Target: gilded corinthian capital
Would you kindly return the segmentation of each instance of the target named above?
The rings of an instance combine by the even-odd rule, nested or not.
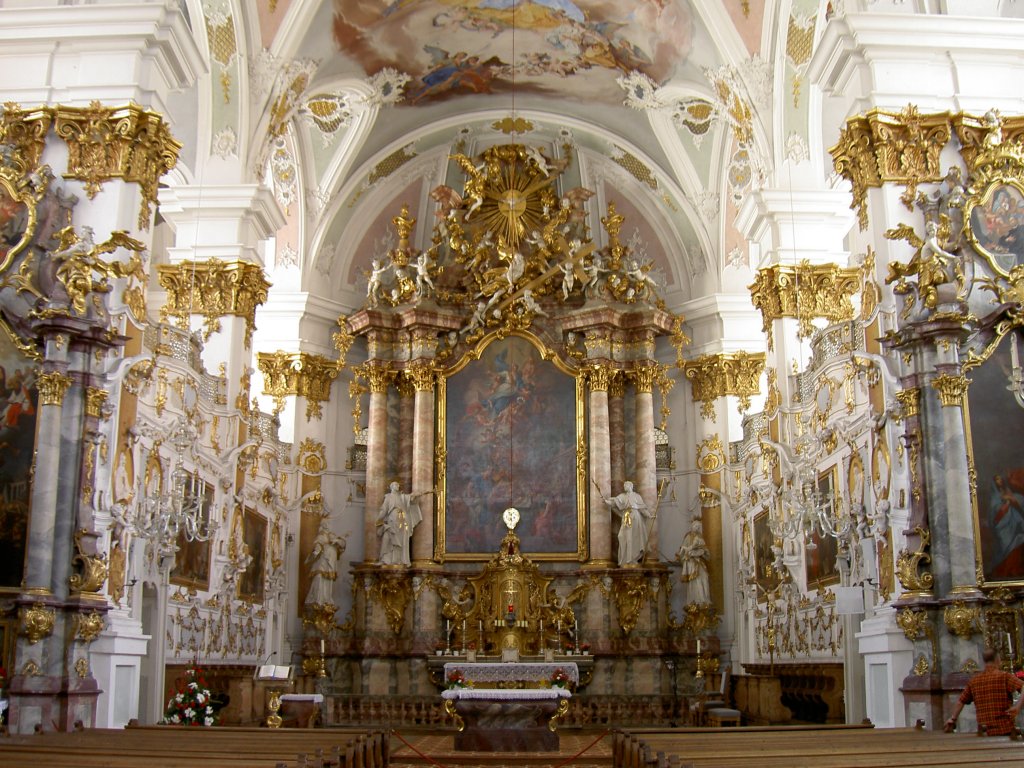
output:
[[[220,329],[220,318],[229,315],[241,317],[245,320],[245,346],[251,346],[256,308],[267,300],[270,284],[266,279],[261,266],[251,262],[210,260],[205,262],[184,262],[173,265],[158,266],[159,282],[167,292],[167,302],[161,310],[161,316],[165,321],[169,316],[177,318],[181,327],[186,327],[190,315],[199,314],[206,318],[206,339]]]
[[[275,409],[278,413],[283,407],[284,396],[293,395],[301,395],[307,399],[306,417],[320,419],[322,415],[321,402],[329,401],[331,385],[338,374],[338,363],[323,356],[304,352],[290,352],[279,351],[275,353],[258,353],[258,365],[264,376],[264,394],[275,397]]]
[[[615,372],[606,364],[595,363],[588,368],[586,373],[591,392],[603,391],[607,393]]]
[[[41,405],[62,405],[65,394],[73,381],[68,375],[55,371],[40,374],[36,379]]]
[[[691,381],[694,400],[702,403],[702,414],[705,419],[711,420],[715,418],[714,405],[717,398],[732,395],[739,398],[741,411],[749,408],[751,396],[759,393],[759,378],[764,368],[765,354],[752,354],[741,351],[733,353],[721,353],[705,355],[685,363],[685,375]]]

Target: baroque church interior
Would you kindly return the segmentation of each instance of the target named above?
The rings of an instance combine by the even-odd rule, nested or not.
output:
[[[1012,670],[1024,663],[1024,462],[1013,438],[1024,422],[1024,376],[1019,360],[1024,271],[1024,4],[1013,0],[393,0],[0,0],[0,686],[11,733],[160,722],[179,682],[200,666],[224,726],[264,723],[271,688],[316,695],[322,724],[451,726],[444,665],[469,659],[574,662],[579,673],[562,724],[616,726],[702,724],[698,693],[728,676],[730,703],[743,725],[870,723],[939,729],[989,644]]]

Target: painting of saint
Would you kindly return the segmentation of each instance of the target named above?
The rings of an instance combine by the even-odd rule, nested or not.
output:
[[[266,518],[253,510],[245,509],[242,525],[242,538],[250,559],[246,568],[238,579],[238,598],[256,603],[263,603],[264,597],[266,548],[268,522]]]
[[[820,531],[816,525],[805,538],[805,572],[807,589],[810,590],[838,583],[840,578],[837,566],[838,542],[836,538]],[[834,472],[830,470],[820,475],[817,481],[818,498],[827,506],[827,516],[834,518],[835,491]]]
[[[970,210],[969,218],[972,237],[982,253],[991,259],[995,267],[1007,274],[1015,266],[1024,262],[1024,192],[1015,185],[1000,183],[990,188],[987,198]]]
[[[660,84],[684,65],[692,47],[696,21],[688,0],[670,3],[618,4],[597,0],[383,0],[334,0],[333,36],[339,51],[360,63],[368,76],[388,67],[411,75],[401,105],[468,94],[518,91],[526,93],[569,92],[583,103],[595,101],[620,104],[615,78],[638,70]],[[566,79],[573,78],[573,87],[565,90]]]
[[[780,582],[779,575],[774,566],[775,554],[773,547],[774,541],[769,524],[769,514],[766,510],[754,515],[753,524],[755,579],[760,588],[758,596],[759,601],[763,599],[764,593],[770,591],[778,586]]]
[[[977,477],[975,518],[979,553],[986,582],[1003,582],[1024,583],[1024,460],[1013,441],[993,439],[994,435],[1017,434],[1024,428],[1024,412],[1007,389],[1011,365],[1009,349],[1012,339],[1004,339],[986,362],[971,371],[967,400],[971,450]]]
[[[576,380],[544,360],[531,341],[519,335],[491,342],[478,359],[446,379],[446,446],[447,450],[445,540],[447,554],[492,556],[505,533],[500,514],[512,505],[522,513],[518,531],[524,553],[561,553],[574,559],[578,552],[577,435],[577,409]]]
[[[22,581],[27,540],[31,492],[30,479],[35,440],[37,398],[36,371],[32,363],[17,350],[4,334],[0,333],[0,589],[18,590]]]
[[[174,566],[170,573],[171,583],[195,587],[199,589],[209,589],[211,541],[188,541],[183,531],[177,536],[177,550]],[[208,522],[214,499],[214,487],[192,474],[186,486],[187,504],[190,505],[197,502],[201,504],[201,519]]]

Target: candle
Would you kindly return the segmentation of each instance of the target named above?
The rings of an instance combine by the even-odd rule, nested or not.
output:
[[[446,636],[450,634],[450,620],[446,618],[446,625],[445,623],[446,631]]]
[[[1006,637],[1007,645],[1009,660],[1012,666],[1014,656],[1013,649],[1012,640],[1010,632],[1006,632]]]
[[[325,642],[323,638],[321,638],[320,641],[320,652],[322,656],[325,654]]]
[[[462,631],[463,637],[465,637],[466,631],[466,623],[465,619],[463,619],[462,624]]]
[[[1011,338],[1011,347],[1010,345],[1012,369],[1015,372],[1020,369],[1016,337],[1016,333],[1012,333]]]
[[[697,654],[700,655],[701,651],[701,640],[698,638],[696,643],[697,647]]]
[[[540,619],[539,625],[540,633],[543,639],[544,629],[544,624],[543,619]]]
[[[578,620],[574,620],[574,639],[578,639]]]

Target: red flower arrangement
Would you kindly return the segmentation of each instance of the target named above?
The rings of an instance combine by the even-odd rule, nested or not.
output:
[[[447,685],[449,689],[469,687],[469,682],[464,673],[460,669],[455,669],[450,672],[447,677]]]
[[[177,691],[168,702],[162,723],[196,726],[211,726],[215,724],[217,716],[214,711],[211,693],[200,669],[193,665],[186,668],[184,682],[179,683]]]
[[[570,677],[564,668],[557,668],[551,676],[551,683],[552,687],[566,687],[570,681]]]

